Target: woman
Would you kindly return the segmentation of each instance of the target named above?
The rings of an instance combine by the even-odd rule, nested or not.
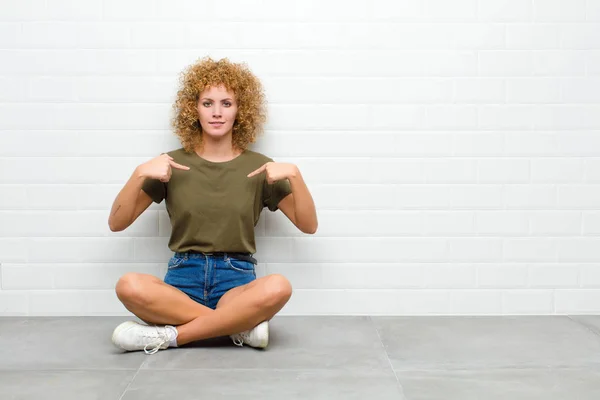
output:
[[[206,57],[184,71],[175,104],[173,125],[183,147],[152,159],[138,166],[115,200],[109,218],[110,229],[115,232],[127,229],[153,201],[159,204],[164,198],[172,227],[169,247],[174,253],[168,264],[168,271],[163,281],[152,275],[127,272],[116,284],[116,294],[124,306],[148,325],[130,321],[122,323],[113,332],[112,340],[116,346],[127,351],[142,350],[149,354],[168,348],[207,338],[230,335],[235,344],[263,348],[268,345],[268,322],[287,302],[293,293],[289,281],[282,275],[274,274],[256,279],[254,228],[264,207],[272,211],[280,210],[304,233],[316,233],[317,218],[313,200],[297,166],[287,163],[276,163],[269,157],[247,149],[261,131],[266,118],[266,106],[262,87],[258,79],[243,65],[230,63],[227,59],[216,62]]]

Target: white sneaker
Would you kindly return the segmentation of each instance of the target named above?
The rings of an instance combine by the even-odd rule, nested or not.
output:
[[[175,327],[169,325],[161,326],[152,326],[144,325],[134,321],[127,321],[116,327],[112,336],[112,341],[115,346],[121,349],[128,351],[144,350],[145,354],[154,354],[160,349],[165,349],[169,347],[170,342],[176,338],[178,333]]]
[[[244,344],[257,348],[264,348],[268,346],[269,336],[268,321],[264,321],[252,329],[242,332],[238,334],[230,335],[231,338],[236,345],[241,347]]]

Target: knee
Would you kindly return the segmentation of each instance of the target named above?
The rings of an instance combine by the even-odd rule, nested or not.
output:
[[[121,302],[126,303],[139,305],[146,303],[147,301],[145,294],[148,291],[143,290],[145,278],[141,274],[135,273],[126,273],[117,282],[115,289],[117,296]]]
[[[287,302],[290,298],[292,294],[292,286],[288,279],[282,275],[278,274],[274,274],[270,276],[268,281],[266,285],[266,300],[269,305],[278,305]]]

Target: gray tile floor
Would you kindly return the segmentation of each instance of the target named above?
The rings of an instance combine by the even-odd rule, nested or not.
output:
[[[270,323],[270,346],[265,350],[236,347],[227,336],[199,342],[181,348],[162,350],[151,356],[142,352],[122,353],[112,346],[110,339],[114,327],[128,317],[0,317],[0,338],[3,344],[0,356],[0,399],[75,399],[79,400],[190,399],[409,399],[413,400],[450,399],[600,399],[600,316],[438,317],[406,317],[276,316]]]

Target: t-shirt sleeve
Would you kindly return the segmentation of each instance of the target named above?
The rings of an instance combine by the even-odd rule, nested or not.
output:
[[[268,184],[266,179],[264,183],[263,196],[263,206],[268,208],[271,211],[277,211],[279,202],[288,195],[292,193],[291,187],[289,182],[286,178],[278,181],[273,184]]]
[[[157,179],[146,178],[142,186],[142,190],[148,194],[152,199],[157,204],[162,202],[166,195],[166,184]]]

